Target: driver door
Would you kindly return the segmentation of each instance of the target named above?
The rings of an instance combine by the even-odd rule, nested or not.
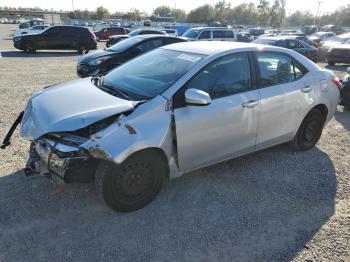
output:
[[[249,55],[246,53],[238,53],[225,56],[216,60],[209,64],[201,70],[181,89],[174,95],[174,110],[177,144],[179,166],[182,171],[189,171],[193,169],[230,158],[253,150],[256,144],[258,115],[260,108],[260,101],[259,92],[253,88],[252,76]],[[184,94],[187,89],[198,89],[207,92],[212,99],[211,104],[205,106],[191,105],[185,103]]]

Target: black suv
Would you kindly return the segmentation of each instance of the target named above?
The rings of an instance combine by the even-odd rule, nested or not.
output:
[[[65,26],[53,26],[38,34],[30,34],[19,36],[13,38],[15,48],[28,52],[34,52],[41,49],[71,49],[76,50],[81,53],[86,53],[90,50],[97,49],[97,43],[95,35],[87,28],[78,26]]]

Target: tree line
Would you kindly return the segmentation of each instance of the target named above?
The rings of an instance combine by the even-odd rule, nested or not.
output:
[[[174,17],[176,21],[194,23],[206,23],[219,22],[224,25],[235,24],[269,26],[274,27],[291,26],[310,25],[314,23],[318,25],[333,24],[344,26],[350,26],[350,4],[339,8],[331,13],[323,13],[317,17],[313,14],[307,11],[297,11],[287,14],[286,7],[286,0],[260,0],[259,4],[249,3],[244,3],[233,6],[225,0],[221,0],[214,5],[205,4],[194,9],[187,14],[185,10],[172,8],[164,5],[155,8],[150,18],[155,20],[159,17]],[[148,16],[139,9],[133,8],[127,12],[116,12],[112,13],[107,9],[100,5],[95,11],[83,10],[76,10],[67,12],[60,10],[73,19],[95,19],[100,20],[112,18],[119,18],[127,20],[139,20]],[[30,9],[33,11],[43,10],[36,7]],[[8,6],[0,9],[10,9]],[[25,10],[23,7],[17,10]]]

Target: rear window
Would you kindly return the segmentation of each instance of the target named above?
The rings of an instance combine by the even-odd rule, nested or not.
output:
[[[233,38],[234,36],[233,37],[233,32],[228,30],[214,30],[213,33],[213,38]]]

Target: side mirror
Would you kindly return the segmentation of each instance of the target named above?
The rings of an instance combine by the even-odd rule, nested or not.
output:
[[[187,89],[185,93],[185,102],[188,104],[192,105],[196,105],[203,106],[208,105],[211,103],[211,99],[208,93],[205,92],[201,90],[195,89]]]

